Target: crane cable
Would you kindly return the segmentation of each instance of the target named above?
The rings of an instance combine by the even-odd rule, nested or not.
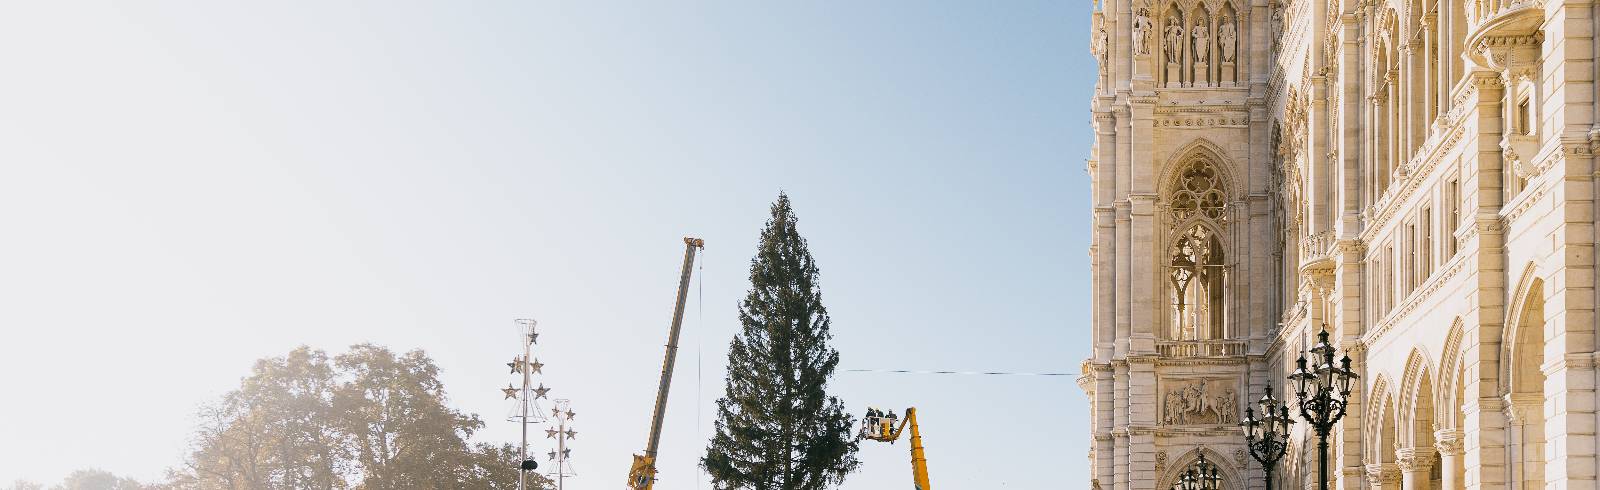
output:
[[[703,292],[704,278],[704,247],[699,250],[700,258],[698,265],[699,281],[696,282],[697,288],[697,308],[698,312],[696,342],[697,340],[696,357],[697,380],[696,393],[696,438],[704,437],[702,425],[702,406],[703,402],[702,389],[703,372],[702,363],[703,337],[705,333]],[[697,463],[696,468],[697,475],[696,482],[696,489],[699,490],[704,479],[703,471]]]

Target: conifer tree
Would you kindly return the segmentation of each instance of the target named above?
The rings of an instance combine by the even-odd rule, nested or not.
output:
[[[701,462],[718,489],[811,490],[841,483],[846,475],[857,468],[857,442],[852,435],[853,421],[840,400],[827,394],[826,386],[840,358],[830,345],[830,319],[821,301],[818,270],[797,227],[789,197],[781,193],[774,203],[750,269],[751,287],[738,309],[743,331],[731,341],[725,396],[718,400],[718,416],[713,437]]]

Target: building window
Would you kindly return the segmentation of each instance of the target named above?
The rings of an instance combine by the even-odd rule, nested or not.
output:
[[[1168,248],[1169,266],[1168,273],[1170,308],[1167,337],[1179,340],[1204,340],[1224,338],[1227,271],[1225,265],[1225,247],[1219,235],[1225,221],[1227,196],[1223,189],[1218,168],[1208,158],[1194,158],[1186,163],[1167,193],[1170,213],[1176,225]]]
[[[1458,243],[1455,235],[1460,225],[1460,204],[1459,179],[1450,179],[1445,185],[1443,202],[1446,207],[1446,211],[1443,216],[1444,220],[1442,238],[1445,248],[1444,257],[1449,258],[1454,257],[1458,249]]]
[[[1430,275],[1434,275],[1434,210],[1430,208],[1422,208],[1422,214],[1421,223],[1418,223],[1418,228],[1422,235],[1422,242],[1418,248],[1419,258],[1418,271],[1422,272],[1418,281],[1418,286],[1427,281]]]
[[[1516,129],[1517,133],[1525,135],[1533,135],[1533,126],[1531,118],[1530,100],[1524,96],[1516,105],[1516,113],[1517,111],[1516,121],[1517,125]]]

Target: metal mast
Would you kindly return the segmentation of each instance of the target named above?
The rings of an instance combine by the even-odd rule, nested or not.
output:
[[[528,458],[528,425],[542,423],[546,420],[537,406],[537,399],[544,398],[549,390],[541,382],[536,389],[533,384],[532,373],[542,373],[543,364],[532,358],[532,346],[538,341],[537,322],[531,319],[519,319],[515,321],[519,328],[519,337],[523,353],[506,364],[511,370],[511,374],[521,374],[521,388],[513,385],[502,390],[507,399],[517,399],[517,404],[508,419],[521,425],[521,437],[519,448],[518,490],[526,490],[526,477],[528,472],[537,468],[537,463]]]
[[[570,466],[571,449],[567,445],[567,441],[575,439],[577,432],[570,426],[576,413],[570,409],[570,401],[565,399],[557,399],[551,413],[558,427],[546,429],[547,436],[557,440],[557,448],[549,453],[550,458],[554,463],[554,468],[549,474],[555,477],[558,485],[558,490],[564,490],[564,478],[571,476],[577,476]]]
[[[647,445],[643,455],[636,455],[627,482],[629,489],[648,489],[653,487],[656,471],[655,464],[676,355],[679,336],[696,252],[704,247],[704,240],[685,236],[684,241],[686,245],[673,316],[670,328]]]

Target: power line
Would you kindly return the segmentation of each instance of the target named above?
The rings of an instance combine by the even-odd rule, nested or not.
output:
[[[1031,372],[972,371],[928,370],[886,369],[848,369],[843,372],[860,373],[884,373],[930,375],[990,375],[1013,376],[1080,376],[1080,373],[1070,373],[1048,372],[1039,373]]]

